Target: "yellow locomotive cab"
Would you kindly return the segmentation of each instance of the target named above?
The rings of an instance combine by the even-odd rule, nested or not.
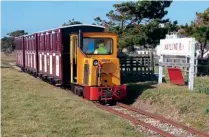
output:
[[[122,100],[126,95],[126,85],[121,85],[120,80],[120,63],[117,57],[117,35],[112,33],[101,32],[89,33],[85,33],[79,32],[78,36],[75,34],[70,36],[70,59],[71,65],[70,69],[71,73],[71,81],[72,89],[75,93],[80,95],[89,100]]]

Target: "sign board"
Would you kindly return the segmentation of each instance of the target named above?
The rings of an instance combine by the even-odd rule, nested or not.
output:
[[[167,55],[184,56],[190,56],[191,54],[191,48],[193,39],[191,38],[175,38],[173,39],[166,39],[160,40],[160,55]]]
[[[158,82],[159,84],[162,83],[163,67],[164,66],[171,66],[169,65],[176,66],[188,66],[189,68],[189,79],[188,88],[191,90],[193,90],[194,80],[194,63],[195,57],[194,59],[195,51],[195,39],[193,38],[183,38],[171,37],[173,38],[168,38],[161,40],[160,39],[159,54],[160,57],[159,62],[159,73]],[[167,56],[168,58],[170,55],[171,59],[173,57],[178,57],[182,58],[182,56],[186,58],[185,59],[186,61],[188,57],[189,59],[189,63],[184,63],[178,62],[170,63],[170,61],[167,65],[163,58]],[[178,74],[177,79],[182,79]]]

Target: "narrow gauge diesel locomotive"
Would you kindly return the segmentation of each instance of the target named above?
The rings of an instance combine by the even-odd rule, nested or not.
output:
[[[35,77],[39,77],[52,83],[58,85],[63,85],[65,86],[70,85],[71,91],[78,95],[83,97],[88,100],[95,101],[120,101],[126,97],[126,85],[121,85],[120,79],[120,65],[119,60],[117,57],[117,36],[114,34],[105,32],[105,28],[101,26],[80,24],[78,25],[74,25],[52,29],[18,37],[15,38],[16,50],[16,65],[20,67],[23,71],[31,74],[35,76]],[[98,52],[101,47],[106,50],[104,52]]]

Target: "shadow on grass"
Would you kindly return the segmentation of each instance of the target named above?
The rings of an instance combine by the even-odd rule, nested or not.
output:
[[[153,85],[155,84],[153,83],[130,83],[132,84],[128,84],[127,87],[127,96],[125,100],[124,99],[123,103],[128,104],[133,104],[136,100],[145,90],[155,88]]]

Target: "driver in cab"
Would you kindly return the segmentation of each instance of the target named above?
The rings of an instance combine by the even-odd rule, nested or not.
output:
[[[94,50],[94,54],[108,54],[108,51],[105,47],[104,42],[99,42],[95,51]]]

